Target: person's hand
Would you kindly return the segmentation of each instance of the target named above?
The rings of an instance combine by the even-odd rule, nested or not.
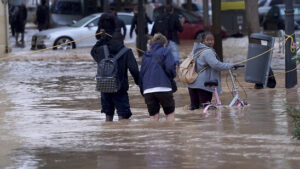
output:
[[[236,70],[241,67],[245,67],[245,65],[237,64],[235,66],[234,64],[232,68],[235,70]]]

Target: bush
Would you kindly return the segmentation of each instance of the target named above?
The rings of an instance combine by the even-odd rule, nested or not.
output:
[[[294,137],[298,139],[300,139],[300,109],[298,108],[287,105],[286,108],[286,110],[288,114],[293,120],[295,127],[293,133]]]

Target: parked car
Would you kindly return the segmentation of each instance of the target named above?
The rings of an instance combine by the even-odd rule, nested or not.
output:
[[[201,2],[194,2],[196,3],[192,3],[192,7],[191,11],[200,16],[203,17],[203,3]],[[210,20],[211,20],[212,15],[211,4],[210,2],[209,4],[209,10],[208,12]],[[187,10],[187,3],[183,3],[182,6],[183,9]]]
[[[101,13],[96,13],[98,14],[93,14],[83,18],[72,25],[63,27],[50,29],[42,31],[32,36],[32,49],[41,49],[62,44],[68,42],[75,40],[81,39],[81,40],[73,42],[69,44],[60,46],[53,49],[68,49],[80,47],[91,47],[96,43],[96,39],[94,35],[96,33],[97,27],[98,22],[101,15]],[[126,25],[127,31],[124,43],[135,43],[136,37],[135,32],[132,38],[129,37],[130,27],[134,14],[130,13],[119,12],[118,17],[123,20]],[[149,24],[148,28],[151,32],[153,24]]]
[[[179,38],[182,39],[187,40],[191,40],[196,39],[203,31],[204,33],[204,25],[202,17],[197,15],[192,12],[182,9],[183,8],[174,7],[174,13],[185,18],[185,21],[183,26],[184,28],[183,32],[180,32],[179,34]],[[161,7],[159,7],[154,10],[153,15],[157,17],[162,10]],[[224,30],[222,30],[222,37],[225,38],[226,36],[226,34]],[[156,17],[152,17],[154,18]]]
[[[274,30],[285,29],[285,6],[284,4],[281,4],[277,5],[273,5],[267,13],[265,17],[264,18],[262,25],[263,25],[264,30]],[[294,4],[294,18],[295,24],[294,22],[295,28],[295,29],[299,29],[300,27],[300,5],[298,4]]]
[[[260,23],[262,23],[265,16],[271,8],[271,6],[279,4],[284,4],[284,1],[282,0],[259,0],[258,3],[258,7],[259,19]]]

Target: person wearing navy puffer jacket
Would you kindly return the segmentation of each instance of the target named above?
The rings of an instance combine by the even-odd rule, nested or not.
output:
[[[140,85],[141,92],[145,99],[150,117],[150,120],[155,121],[159,121],[159,116],[160,104],[163,108],[164,112],[166,116],[167,121],[174,121],[175,102],[173,96],[171,83],[170,79],[174,79],[176,75],[176,64],[174,58],[172,54],[165,46],[167,45],[167,41],[166,37],[159,33],[154,35],[150,42],[151,48],[143,55],[141,68],[140,73]],[[159,59],[160,61],[162,65],[159,64]]]

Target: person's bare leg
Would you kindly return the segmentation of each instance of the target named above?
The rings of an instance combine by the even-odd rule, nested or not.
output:
[[[150,116],[150,121],[159,121],[159,114],[158,113],[153,116]]]
[[[21,44],[24,45],[24,31],[21,35]]]
[[[175,116],[174,112],[172,113],[171,113],[166,116],[166,120],[170,122],[173,122],[175,120]]]

